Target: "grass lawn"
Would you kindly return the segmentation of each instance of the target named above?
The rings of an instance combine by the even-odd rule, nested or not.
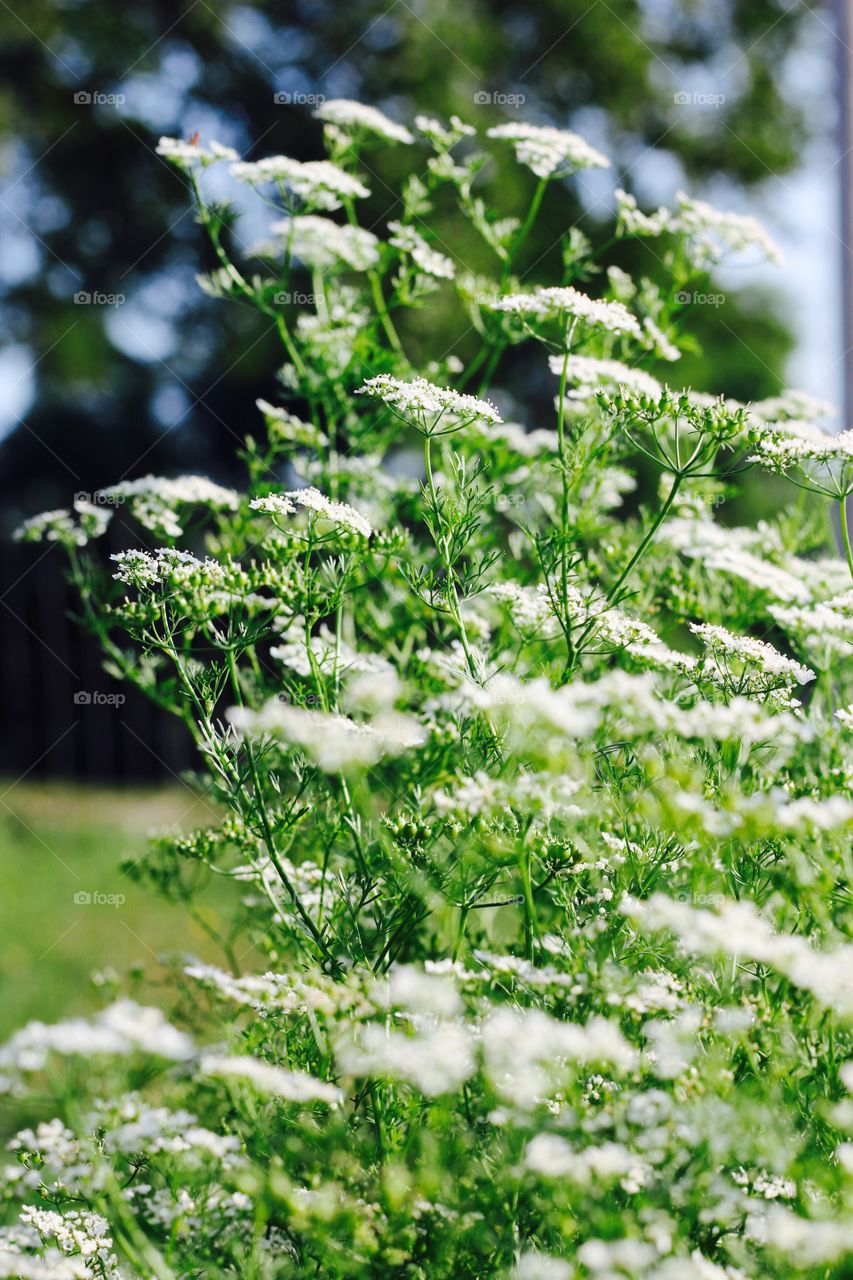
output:
[[[70,784],[20,783],[5,791],[0,783],[0,914],[0,1040],[31,1018],[52,1021],[98,1008],[106,999],[91,974],[113,969],[122,979],[137,965],[156,978],[163,955],[191,953],[224,965],[222,952],[179,903],[168,902],[120,872],[122,859],[143,857],[151,830],[187,830],[213,820],[213,812],[204,802],[177,788],[114,790],[86,788]],[[215,927],[231,887],[216,884],[200,899],[204,919]]]

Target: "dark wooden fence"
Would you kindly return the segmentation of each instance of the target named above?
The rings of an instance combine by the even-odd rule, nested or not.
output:
[[[64,553],[59,547],[25,546],[6,543],[4,547],[0,606],[0,705],[4,730],[0,737],[0,773],[9,783],[21,777],[74,779],[110,782],[166,780],[195,765],[194,750],[183,725],[132,689],[108,677],[97,640],[85,633],[73,616],[79,609],[73,589],[64,578]]]

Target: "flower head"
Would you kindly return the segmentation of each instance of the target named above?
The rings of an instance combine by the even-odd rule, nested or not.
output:
[[[348,133],[372,135],[382,140],[407,144],[413,143],[415,139],[408,129],[396,123],[376,108],[348,99],[332,99],[324,102],[314,112],[315,117]]]
[[[642,370],[619,361],[572,354],[565,362],[568,383],[577,384],[572,394],[579,398],[587,398],[603,386],[626,387],[641,394],[657,399],[662,395],[661,385],[654,377]],[[549,358],[550,369],[557,375],[562,375],[564,356],[554,355]]]
[[[105,532],[113,513],[79,496],[74,502],[72,509],[58,509],[45,512],[27,519],[16,529],[13,536],[16,541],[29,542],[56,542],[68,547],[86,545],[90,539],[99,537]]]
[[[434,250],[413,226],[396,221],[390,221],[388,226],[392,234],[388,241],[391,245],[410,257],[415,266],[424,274],[439,279],[454,279],[455,269],[452,260]]]
[[[331,500],[314,487],[307,487],[299,490],[289,491],[284,494],[272,494],[250,501],[250,507],[266,514],[280,516],[294,514],[299,505],[317,517],[346,528],[366,538],[371,536],[372,528],[367,518],[346,503]]]
[[[270,229],[272,234],[281,238],[295,256],[309,268],[322,271],[342,263],[356,271],[366,271],[376,265],[379,259],[379,242],[377,237],[368,230],[357,226],[341,225],[328,218],[315,215],[300,215],[275,222]]]
[[[758,431],[754,444],[754,452],[750,459],[773,473],[780,474],[792,469],[798,469],[814,489],[839,498],[853,492],[853,429],[831,435],[811,423],[799,423],[795,421],[780,421]]]
[[[283,407],[274,405],[262,398],[256,401],[256,406],[264,417],[270,435],[281,441],[287,440],[295,445],[315,448],[324,446],[328,439],[322,431],[311,423],[306,422]]]
[[[622,190],[616,190],[618,234],[642,236],[657,236],[667,233],[681,236],[692,245],[694,265],[706,268],[728,251],[739,252],[756,247],[770,262],[779,262],[782,258],[778,247],[757,219],[732,212],[721,211],[704,201],[694,199],[681,192],[676,195],[677,208],[672,210],[662,207],[649,214],[643,213],[639,208],[635,197]]]
[[[163,135],[160,139],[156,148],[156,153],[180,168],[186,169],[198,162],[203,168],[218,160],[239,161],[239,155],[235,150],[216,141],[211,141],[208,148],[203,147],[198,141],[178,139]]]
[[[125,481],[99,491],[98,499],[114,506],[127,505],[132,515],[147,529],[159,536],[177,538],[183,533],[184,509],[204,506],[213,511],[236,511],[241,498],[237,492],[219,485],[203,476],[195,475],[167,478],[148,475],[131,481]]]
[[[543,320],[572,316],[587,326],[603,328],[615,334],[629,334],[639,337],[640,327],[637,321],[621,302],[594,299],[570,286],[557,287],[539,287],[531,293],[510,294],[495,301],[488,301],[483,304],[489,309],[522,317],[530,317]]]
[[[409,382],[383,374],[369,379],[356,393],[383,400],[397,415],[414,426],[425,435],[448,434],[475,422],[498,423],[502,421],[498,410],[491,402],[435,385],[422,377]]]
[[[232,165],[231,172],[238,179],[254,186],[275,182],[284,186],[307,207],[329,211],[339,209],[345,200],[370,196],[370,192],[360,181],[330,161],[314,161],[302,162],[283,156],[275,156],[253,162],[242,162]]]
[[[507,141],[514,145],[517,160],[530,168],[535,175],[541,179],[557,178],[575,170],[593,167],[602,168],[610,167],[610,161],[581,137],[571,131],[547,126],[538,126],[522,123],[509,123],[490,128],[487,132],[488,137]]]

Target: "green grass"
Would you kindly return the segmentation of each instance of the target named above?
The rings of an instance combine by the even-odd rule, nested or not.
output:
[[[122,979],[137,966],[155,979],[165,956],[190,953],[224,964],[222,953],[180,903],[168,902],[121,873],[122,859],[143,857],[151,830],[184,830],[211,822],[214,814],[204,802],[177,788],[106,790],[69,785],[19,783],[4,791],[0,783],[0,954],[0,1039],[31,1018],[49,1021],[90,1011],[106,1002],[104,993],[92,979],[93,972],[115,971]],[[199,901],[204,920],[215,927],[222,914],[228,889],[217,885]],[[115,904],[74,900],[81,894],[124,897]]]

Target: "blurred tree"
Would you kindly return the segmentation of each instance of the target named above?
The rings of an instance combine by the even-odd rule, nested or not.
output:
[[[551,278],[560,265],[559,235],[581,209],[587,219],[608,219],[613,178],[650,201],[684,184],[720,178],[746,186],[795,168],[808,130],[807,109],[787,96],[780,73],[814,11],[808,4],[752,0],[540,0],[533,6],[514,0],[309,0],[146,0],[145,4],[106,5],[93,0],[27,0],[27,5],[0,4],[0,310],[7,347],[0,352],[0,393],[7,401],[2,448],[3,537],[21,517],[131,475],[191,469],[225,478],[238,440],[256,425],[255,396],[274,398],[280,348],[274,332],[252,312],[215,303],[199,292],[194,275],[210,263],[181,175],[153,154],[159,134],[216,136],[248,156],[284,152],[305,159],[320,155],[321,129],[311,117],[310,95],[361,98],[405,119],[421,110],[444,118],[454,111],[486,127],[508,117],[572,126],[613,157],[614,171],[602,181],[551,189],[522,265],[531,281]],[[685,380],[743,397],[774,393],[792,339],[777,318],[729,293],[724,324],[715,310],[706,320],[714,345],[682,365]],[[378,156],[366,218],[378,228],[395,212],[384,181],[412,159],[403,148]],[[6,557],[0,600],[21,621],[23,607],[11,587],[32,561],[15,551]],[[447,211],[441,232],[458,257],[476,267],[476,250]],[[511,213],[526,208],[532,177],[521,166],[502,194]],[[503,376],[538,410],[524,373],[510,358]]]
[[[27,348],[35,362],[31,405],[3,448],[8,519],[58,499],[72,487],[87,490],[131,471],[192,465],[201,447],[207,467],[224,467],[258,390],[269,386],[278,356],[277,344],[250,315],[209,305],[193,284],[203,249],[180,176],[151,154],[159,133],[217,132],[245,152],[286,151],[303,158],[317,154],[321,135],[307,107],[274,102],[274,95],[355,96],[408,116],[414,110],[482,117],[484,126],[507,114],[571,125],[608,150],[626,179],[678,166],[688,181],[724,175],[746,185],[795,166],[806,132],[802,106],[786,100],[778,72],[810,13],[808,5],[755,0],[644,0],[544,0],[526,7],[513,0],[346,0],[253,0],[252,4],[196,1],[178,12],[169,0],[147,0],[146,5],[108,6],[89,0],[29,0],[25,10],[3,5],[0,108],[4,189],[0,283],[6,340]],[[743,315],[750,390],[768,391],[790,343],[778,324]],[[569,216],[553,199],[529,248],[528,264],[541,263]],[[733,361],[718,331],[705,382],[712,387]],[[74,303],[79,291],[125,297],[123,305]],[[589,216],[607,216],[603,188],[588,193]],[[379,169],[372,215],[389,217]],[[506,199],[523,204],[525,173]],[[722,92],[726,101],[709,109],[706,99]],[[693,96],[683,107],[673,101],[679,91]]]

